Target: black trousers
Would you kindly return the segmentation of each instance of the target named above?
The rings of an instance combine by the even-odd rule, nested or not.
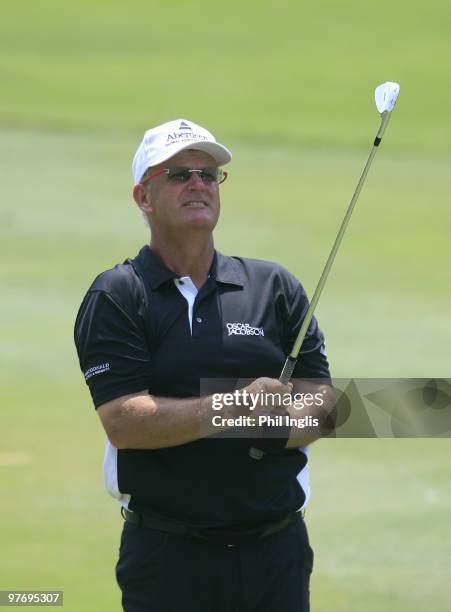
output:
[[[300,519],[281,531],[255,543],[229,547],[194,538],[190,538],[142,527],[132,523],[124,523],[116,572],[116,577],[122,593],[123,612],[309,612],[309,582],[313,564],[313,552],[310,546],[304,521]]]

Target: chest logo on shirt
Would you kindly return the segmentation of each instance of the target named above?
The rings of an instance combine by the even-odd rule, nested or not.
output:
[[[255,336],[264,336],[264,332],[263,328],[254,327],[246,323],[241,323],[235,322],[233,323],[226,323],[227,330],[228,332],[228,336],[236,335]]]

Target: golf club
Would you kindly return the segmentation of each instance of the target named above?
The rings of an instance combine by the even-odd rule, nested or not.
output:
[[[300,350],[315,310],[341,242],[374,157],[380,144],[392,111],[394,107],[400,91],[400,84],[393,82],[387,82],[378,86],[375,90],[375,101],[377,109],[381,116],[381,123],[373,144],[371,151],[351,200],[322,273],[290,355],[288,355],[279,379],[283,384],[287,384],[290,380],[299,356]],[[265,453],[258,448],[252,447],[249,452],[250,457],[254,459],[261,459]]]

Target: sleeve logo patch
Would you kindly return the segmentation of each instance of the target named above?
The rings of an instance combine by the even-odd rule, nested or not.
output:
[[[110,364],[108,363],[104,363],[90,368],[84,373],[84,376],[86,381],[90,379],[93,376],[105,373],[110,371]]]

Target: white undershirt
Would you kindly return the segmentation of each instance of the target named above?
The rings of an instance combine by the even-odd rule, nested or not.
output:
[[[192,333],[192,327],[193,307],[195,299],[198,293],[198,289],[197,288],[189,276],[185,276],[175,279],[174,278],[174,283],[177,288],[186,300],[188,304],[188,315],[190,327],[191,335]]]

